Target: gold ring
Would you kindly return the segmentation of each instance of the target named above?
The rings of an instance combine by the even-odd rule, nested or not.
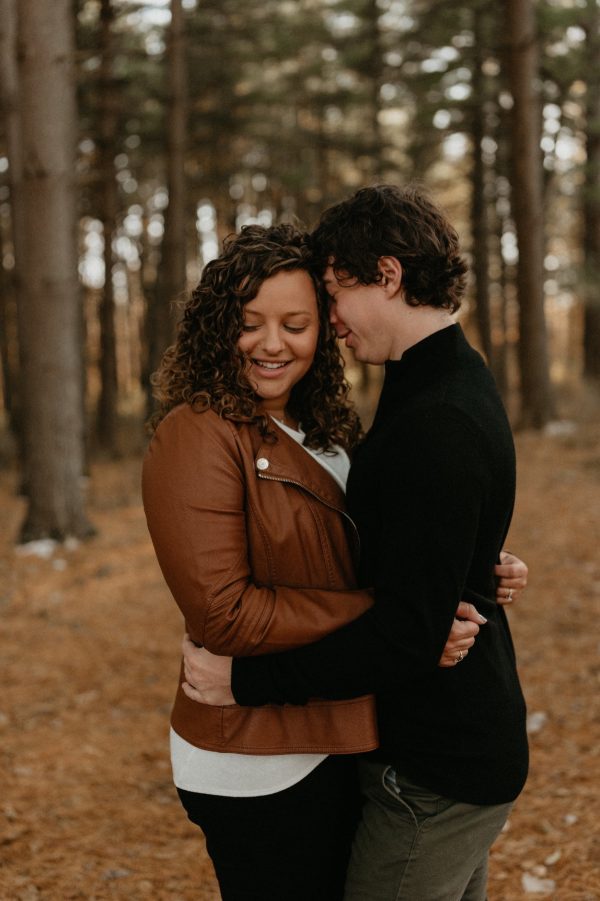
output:
[[[459,663],[460,662],[464,659],[464,655],[462,651],[463,650],[459,650],[457,658],[456,657],[455,663]]]

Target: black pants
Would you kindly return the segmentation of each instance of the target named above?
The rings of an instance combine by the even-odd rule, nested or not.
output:
[[[224,901],[342,901],[345,877],[353,837],[358,821],[361,803],[354,756],[329,756],[301,782],[276,794],[250,798],[224,797],[177,790],[190,820],[201,828],[205,835],[207,851],[213,862]]]

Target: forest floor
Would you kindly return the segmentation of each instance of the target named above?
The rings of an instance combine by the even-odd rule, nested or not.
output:
[[[139,492],[139,458],[95,462],[89,488],[89,511],[99,535],[84,545],[55,548],[47,559],[17,552],[13,544],[25,505],[15,494],[16,473],[8,468],[0,472],[0,507],[5,527],[0,538],[0,595],[3,687],[0,703],[0,898],[21,901],[41,899],[155,899],[159,901],[206,901],[219,897],[200,833],[186,819],[171,783],[168,750],[168,715],[178,673],[181,620],[164,585],[147,535]],[[600,901],[600,835],[598,827],[600,772],[600,633],[600,425],[590,420],[548,435],[525,433],[518,435],[519,477],[518,501],[509,544],[530,566],[530,587],[510,614],[530,713],[532,759],[530,779],[491,855],[490,901],[551,897],[563,901]]]

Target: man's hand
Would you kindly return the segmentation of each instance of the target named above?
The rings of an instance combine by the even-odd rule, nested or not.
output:
[[[235,700],[231,691],[231,680],[232,658],[214,655],[205,649],[196,647],[186,633],[182,643],[184,670],[186,681],[182,683],[182,689],[188,698],[200,703],[216,706],[235,704]]]
[[[475,637],[479,631],[479,627],[487,622],[486,618],[481,615],[472,604],[461,601],[457,608],[451,631],[438,665],[440,667],[454,667],[464,659],[475,642]]]
[[[501,563],[495,566],[495,574],[499,579],[496,596],[496,599],[499,604],[505,605],[513,602],[527,585],[528,568],[524,562],[514,555],[503,550],[500,554]]]

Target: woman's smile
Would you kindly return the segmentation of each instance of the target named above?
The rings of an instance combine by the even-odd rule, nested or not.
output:
[[[262,408],[268,412],[281,415],[289,400],[293,388],[306,374],[312,366],[317,345],[319,328],[318,308],[314,284],[309,274],[304,270],[280,271],[264,281],[255,297],[245,305],[242,332],[238,341],[238,347],[246,356],[248,363],[247,376],[258,397],[262,399]]]
[[[291,360],[273,362],[251,358],[253,365],[257,366],[264,370],[272,375],[280,374],[282,370],[292,362]]]

